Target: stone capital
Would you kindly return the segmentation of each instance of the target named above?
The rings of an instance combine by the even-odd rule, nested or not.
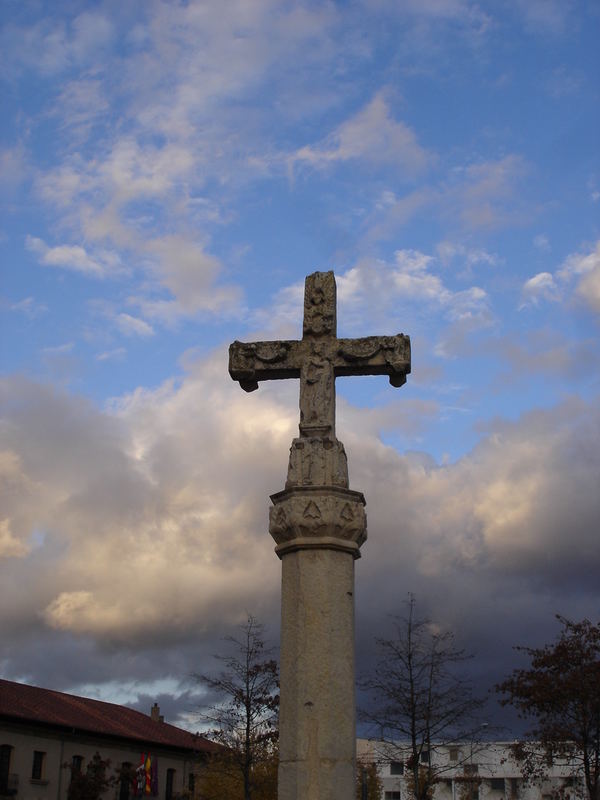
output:
[[[280,558],[287,553],[305,549],[327,549],[340,550],[350,553],[355,558],[360,558],[360,547],[367,538],[365,502],[363,493],[335,486],[296,486],[270,496],[274,506],[270,509],[269,530],[277,545],[276,552]]]

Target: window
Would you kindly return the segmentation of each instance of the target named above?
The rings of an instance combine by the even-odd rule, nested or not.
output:
[[[479,787],[477,781],[471,781],[464,784],[464,794],[468,800],[478,800],[479,796]]]
[[[401,795],[400,791],[385,791],[384,798],[386,800],[401,800]]]
[[[165,800],[172,800],[173,794],[173,789],[175,769],[167,769],[166,777]]]
[[[13,748],[9,745],[5,744],[0,746],[0,794],[2,795],[7,794],[8,790],[9,776],[10,772],[11,756]]]
[[[490,783],[490,788],[495,791],[499,791],[504,792],[505,786],[504,778],[491,778]]]
[[[79,755],[73,755],[71,765],[71,773],[72,775],[81,773],[83,764],[83,756]]]
[[[452,761],[458,761],[459,757],[459,748],[457,747],[450,747],[449,750],[449,760]]]
[[[390,761],[390,775],[404,775],[404,763],[400,761]]]
[[[466,764],[464,765],[464,769],[465,775],[476,775],[478,772],[478,764],[474,764],[472,763],[470,764]]]
[[[430,755],[430,754],[429,750],[422,750],[420,754],[420,762],[425,764],[429,763]]]
[[[188,788],[189,792],[193,795],[195,788],[195,774],[191,771],[188,776]]]
[[[119,800],[129,800],[131,786],[133,778],[132,764],[129,762],[123,762],[121,766],[119,788]]]
[[[34,751],[33,756],[32,770],[31,777],[32,780],[42,780],[43,778],[45,759],[46,753],[41,751]]]

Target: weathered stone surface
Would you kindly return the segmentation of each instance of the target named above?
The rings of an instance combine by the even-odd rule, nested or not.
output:
[[[335,437],[335,378],[340,376],[361,375],[388,375],[392,386],[402,386],[411,367],[410,338],[402,334],[391,336],[373,336],[355,339],[336,339],[336,293],[333,272],[316,273],[307,277],[305,290],[303,340],[271,341],[248,343],[236,341],[229,346],[229,374],[247,391],[256,390],[260,380],[300,377],[300,435],[308,437],[322,436]]]
[[[286,489],[298,486],[331,486],[348,488],[348,477],[347,458],[343,444],[338,439],[313,437],[301,437],[293,440],[290,451]]]
[[[354,634],[354,560],[347,553],[331,550],[300,550],[286,554],[282,561],[281,687],[280,734],[279,800],[352,800],[354,795],[355,718]]]
[[[319,337],[324,336],[335,337],[337,333],[337,293],[333,271],[328,272],[316,272],[306,277],[305,283],[303,333],[303,337]]]
[[[332,549],[345,551],[356,558],[360,557],[360,547],[366,539],[366,515],[364,509],[365,501],[362,493],[340,488],[310,487],[305,486],[289,489],[271,496],[274,506],[270,511],[269,531],[277,543],[276,553],[281,557],[291,551],[301,549]]]

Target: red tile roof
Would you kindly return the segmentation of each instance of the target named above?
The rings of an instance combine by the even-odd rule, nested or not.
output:
[[[219,747],[201,736],[186,731],[164,722],[155,721],[141,712],[119,705],[0,679],[0,717],[59,726],[101,735],[137,740],[144,743],[198,751],[214,751]]]

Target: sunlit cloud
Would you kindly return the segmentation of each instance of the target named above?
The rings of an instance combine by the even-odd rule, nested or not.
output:
[[[73,271],[97,278],[102,278],[119,273],[122,269],[120,259],[117,253],[109,251],[101,251],[94,255],[90,255],[84,248],[78,245],[62,245],[50,247],[40,238],[28,235],[25,243],[28,250],[38,256],[41,264]]]
[[[522,308],[528,304],[537,305],[540,300],[555,301],[565,295],[567,291],[572,291],[577,300],[587,306],[594,312],[600,312],[600,241],[586,251],[574,253],[568,256],[560,267],[554,274],[547,272],[539,273],[526,281],[523,287],[522,294],[523,299]]]
[[[529,304],[537,305],[540,299],[552,301],[557,301],[560,297],[558,287],[552,274],[548,272],[541,272],[526,281],[522,289],[522,301],[521,308]]]
[[[378,94],[368,105],[342,124],[322,142],[314,146],[308,145],[298,150],[289,160],[292,165],[303,162],[315,168],[324,168],[334,163],[358,159],[367,163],[395,165],[413,175],[424,169],[433,158],[418,143],[415,133],[401,121],[397,121],[392,118],[388,104],[382,94]]]

